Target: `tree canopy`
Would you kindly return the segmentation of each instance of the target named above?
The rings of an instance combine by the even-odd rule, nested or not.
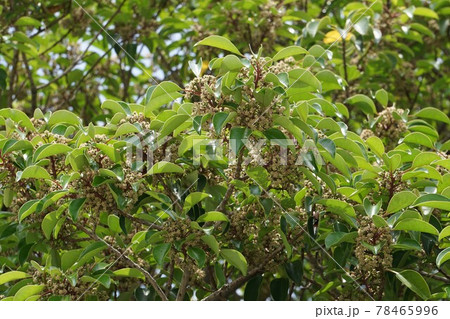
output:
[[[257,0],[235,1],[52,0],[34,1],[0,1],[0,218],[0,300],[445,300],[450,298],[450,197],[449,42],[450,2],[443,0],[293,1]]]

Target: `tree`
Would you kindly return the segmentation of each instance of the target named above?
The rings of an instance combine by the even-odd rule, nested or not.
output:
[[[450,170],[448,131],[448,41],[448,3],[434,0],[428,8],[422,1],[375,1],[359,2],[187,1],[182,5],[162,0],[150,6],[147,1],[99,2],[74,2],[44,1],[38,5],[24,0],[2,8],[4,38],[0,45],[1,132],[0,175],[3,209],[0,215],[0,293],[3,300],[308,300],[441,300],[449,298]]]

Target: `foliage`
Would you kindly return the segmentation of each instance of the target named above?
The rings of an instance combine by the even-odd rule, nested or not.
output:
[[[112,41],[83,11],[70,2],[44,1],[37,7],[25,0],[20,8],[3,6],[2,20],[8,33],[0,43],[0,66],[2,105],[8,107],[0,109],[0,186],[3,209],[0,216],[0,294],[4,300],[364,300],[442,300],[450,298],[449,239],[450,183],[448,77],[444,76],[448,67],[448,3],[433,0],[430,6],[421,1],[370,1],[364,2],[328,1],[187,1],[183,6],[165,0],[148,10],[146,1],[125,1],[113,6],[106,0],[83,5],[102,22],[118,43]],[[147,72],[165,76],[149,88]],[[152,53],[152,69],[144,64],[143,48]],[[74,26],[71,19],[82,19]]]

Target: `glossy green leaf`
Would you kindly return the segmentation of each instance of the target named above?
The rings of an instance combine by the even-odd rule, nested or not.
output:
[[[242,274],[245,275],[247,274],[247,262],[245,258],[239,251],[231,249],[222,249],[220,252],[221,255],[225,260],[238,269],[239,269]]]
[[[438,236],[439,234],[438,230],[432,225],[429,223],[422,220],[417,219],[413,218],[408,218],[403,220],[402,219],[399,223],[398,222],[394,228],[394,230],[416,231],[421,232],[427,233]]]
[[[447,247],[447,248],[441,251],[438,255],[436,259],[436,264],[439,268],[440,267],[447,261],[450,260],[450,247]]]
[[[391,199],[386,210],[387,213],[394,213],[398,211],[411,205],[417,198],[417,196],[413,193],[409,191],[401,191],[403,192],[396,193]]]
[[[243,56],[240,52],[232,42],[226,38],[221,36],[216,35],[212,35],[198,42],[193,46],[197,46],[202,45],[209,46],[218,48]]]
[[[203,268],[206,260],[206,255],[204,251],[200,248],[190,246],[192,247],[188,247],[187,252],[189,256],[195,260],[199,268]]]
[[[153,255],[157,263],[161,266],[163,265],[164,261],[165,258],[171,247],[171,244],[169,243],[163,243],[154,247],[153,251]]]
[[[183,173],[184,171],[181,167],[173,163],[172,163],[165,161],[160,161],[155,164],[148,170],[147,174],[150,175],[166,173]]]
[[[431,297],[431,293],[428,285],[422,276],[417,272],[413,270],[409,270],[397,271],[391,270],[402,283],[404,285],[410,289],[423,299],[426,300]]]
[[[0,275],[0,286],[11,281],[13,281],[30,277],[30,275],[24,272],[20,271],[10,271]]]
[[[200,216],[197,220],[197,222],[211,222],[222,221],[229,222],[229,220],[227,216],[221,212],[217,211],[210,211]]]

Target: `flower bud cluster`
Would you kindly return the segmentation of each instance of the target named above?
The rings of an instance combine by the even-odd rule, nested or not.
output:
[[[216,96],[213,94],[216,88],[217,78],[211,75],[203,75],[202,77],[198,77],[194,78],[191,82],[186,85],[185,92],[186,92],[185,97],[192,100],[194,104],[193,111],[192,111],[194,116],[208,114],[223,111],[222,103],[216,101]]]
[[[358,261],[357,272],[359,276],[364,278],[364,282],[368,282],[370,286],[367,289],[369,294],[378,296],[383,293],[384,275],[384,271],[392,266],[392,257],[391,250],[392,238],[389,227],[377,227],[369,216],[363,216],[359,221],[358,237],[356,239],[355,255]],[[367,245],[379,247],[377,252],[375,253],[367,247]]]
[[[296,62],[296,60],[292,57],[290,57],[283,60],[279,61],[272,65],[268,68],[268,71],[277,75],[278,74],[283,73],[287,73],[295,68]]]
[[[375,130],[375,135],[381,138],[386,138],[389,142],[388,146],[395,147],[399,139],[406,131],[407,127],[404,121],[400,119],[396,119],[393,114],[396,113],[400,116],[404,113],[404,109],[397,109],[394,107],[389,107],[379,113],[377,120]]]
[[[80,279],[84,274],[89,275],[89,270],[87,266],[83,266],[76,271],[78,276],[75,287],[69,280],[68,276],[74,274],[69,271],[67,274],[52,274],[35,270],[32,273],[32,279],[34,284],[45,285],[44,291],[53,296],[66,296],[70,297],[70,300],[75,301],[82,297],[86,297],[89,295],[95,295],[100,300],[109,300],[109,295],[105,290],[99,289],[98,285],[94,285],[90,282],[84,282]]]
[[[118,126],[119,126],[126,123],[135,124],[139,124],[141,127],[143,132],[146,132],[150,131],[150,120],[146,118],[144,114],[142,113],[133,112],[132,114],[127,116],[127,117],[120,120],[118,124]]]

